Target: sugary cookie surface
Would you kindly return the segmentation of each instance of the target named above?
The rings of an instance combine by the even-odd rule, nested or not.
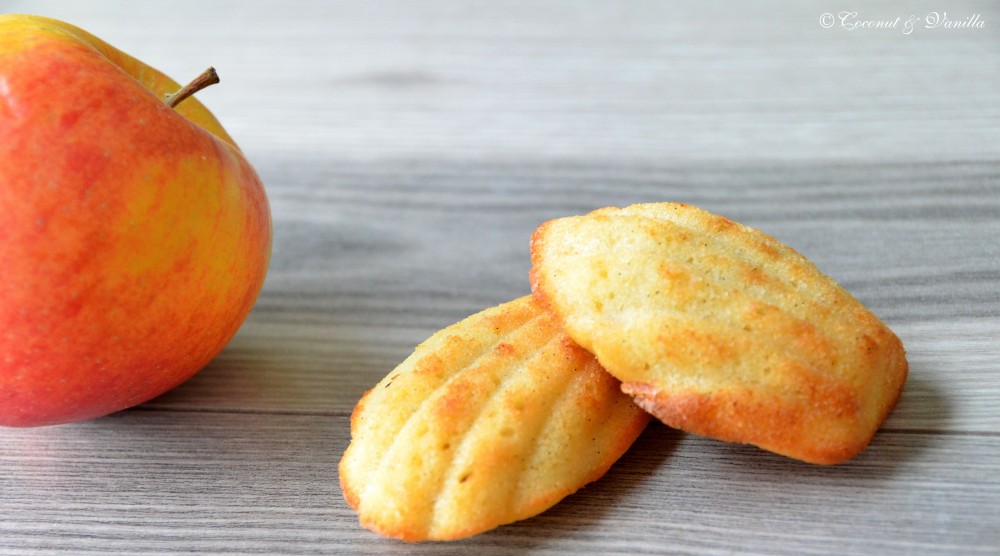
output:
[[[797,252],[762,232],[688,205],[660,203],[597,210],[589,215],[551,220],[538,228],[532,238],[532,285],[537,299],[558,317],[570,337],[596,355],[601,364],[620,380],[639,405],[670,426],[727,441],[750,443],[768,450],[813,463],[830,464],[849,460],[866,446],[898,398],[908,373],[901,341],[864,306]]]
[[[352,440],[339,465],[341,486],[348,503],[357,510],[362,524],[380,534],[411,541],[457,539],[538,514],[586,484],[602,476],[638,436],[650,418],[620,391],[620,382],[605,372],[591,355],[566,337],[554,319],[528,296],[474,315],[433,335],[360,400],[352,416]]]

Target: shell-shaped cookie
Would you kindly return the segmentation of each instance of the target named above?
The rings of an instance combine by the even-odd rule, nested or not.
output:
[[[358,511],[362,525],[381,534],[410,541],[457,539],[536,515],[588,483],[602,476],[638,436],[650,418],[620,391],[620,383],[603,370],[593,356],[571,341],[549,314],[529,296],[478,313],[433,335],[358,402],[351,419],[352,440],[340,463],[340,483],[347,502]]]
[[[694,207],[679,204],[661,203],[598,210],[588,215],[552,220],[539,227],[532,237],[532,285],[537,299],[559,317],[568,335],[591,352],[641,406],[670,426],[723,440],[748,443],[804,461],[827,464],[848,460],[864,448],[897,400],[907,376],[907,363],[901,341],[869,310],[797,252],[764,233]]]

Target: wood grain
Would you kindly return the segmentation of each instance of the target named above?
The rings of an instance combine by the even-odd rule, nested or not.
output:
[[[210,64],[218,67],[223,83],[199,93],[245,150],[266,184],[276,227],[269,279],[251,317],[220,357],[183,386],[136,409],[83,424],[0,432],[0,553],[525,553],[996,554],[1000,548],[1000,189],[1000,8],[990,2],[867,2],[852,6],[783,3],[537,2],[184,2],[163,6],[126,2],[5,2],[6,11],[35,12],[72,21],[183,81]],[[606,206],[660,200],[688,202],[760,229],[798,249],[878,314],[904,341],[912,370],[902,399],[868,449],[847,465],[812,467],[744,446],[729,445],[652,426],[607,476],[535,518],[454,544],[405,545],[362,530],[338,491],[336,464],[349,439],[348,417],[357,399],[437,329],[528,292],[528,237],[544,220]],[[820,28],[819,15],[836,8],[879,19],[946,11],[955,20],[980,13],[985,29],[846,30]]]
[[[452,544],[406,545],[362,530],[337,490],[336,462],[347,443],[347,417],[325,416],[181,413],[135,410],[91,422],[39,430],[28,436],[9,430],[1,431],[5,519],[0,524],[0,551],[50,550],[145,553],[178,551],[264,553],[354,553],[507,554],[514,550],[593,553],[736,552],[770,554],[941,551],[993,553],[1000,484],[993,472],[1000,450],[995,437],[977,435],[882,432],[868,451],[846,465],[831,467],[811,466],[752,448],[702,439],[653,424],[607,475],[540,516]],[[971,490],[966,482],[971,475],[985,480]],[[980,460],[969,462],[968,453],[975,453]]]

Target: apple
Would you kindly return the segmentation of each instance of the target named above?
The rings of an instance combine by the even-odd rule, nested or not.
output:
[[[39,426],[86,420],[134,406],[179,385],[211,361],[231,339],[252,308],[262,286],[270,258],[272,232],[268,201],[257,174],[213,115],[194,98],[163,100],[182,87],[163,74],[68,23],[36,16],[3,14],[0,18],[0,426]]]

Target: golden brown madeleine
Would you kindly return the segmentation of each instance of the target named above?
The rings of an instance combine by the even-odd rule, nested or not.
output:
[[[670,426],[727,441],[750,443],[768,450],[813,463],[832,464],[850,459],[865,447],[898,398],[908,371],[902,343],[883,323],[851,295],[795,251],[766,234],[688,205],[661,203],[602,209],[585,216],[557,219],[541,225],[532,236],[532,286],[537,299],[557,315],[571,338],[593,353],[639,405]]]
[[[635,440],[650,418],[620,391],[620,382],[605,372],[592,355],[571,341],[549,314],[529,296],[483,311],[434,334],[358,402],[351,419],[352,440],[340,463],[340,484],[348,503],[358,511],[362,525],[381,534],[410,541],[455,539],[470,536],[500,525],[536,515],[588,483],[601,477]]]

